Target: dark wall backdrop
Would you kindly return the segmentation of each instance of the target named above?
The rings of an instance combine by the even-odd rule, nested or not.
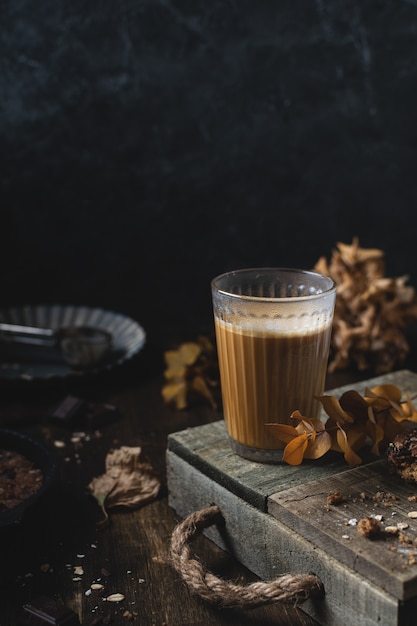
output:
[[[349,243],[356,234],[364,247],[379,247],[385,250],[387,275],[409,274],[411,283],[417,286],[416,239],[413,221],[416,214],[417,149],[417,1],[385,0],[128,0],[71,0],[3,0],[0,5],[0,207],[1,305],[41,302],[63,302],[101,306],[129,314],[147,326],[202,327],[211,323],[210,279],[218,273],[243,266],[284,265],[311,267],[322,254],[329,257],[337,241]]]

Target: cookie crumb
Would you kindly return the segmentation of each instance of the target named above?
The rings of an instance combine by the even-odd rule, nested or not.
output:
[[[360,534],[367,538],[373,539],[381,535],[381,529],[379,521],[373,517],[366,517],[359,520],[357,525],[357,529]]]
[[[344,497],[343,496],[339,491],[335,491],[327,496],[327,504],[330,505],[338,505],[344,501]]]

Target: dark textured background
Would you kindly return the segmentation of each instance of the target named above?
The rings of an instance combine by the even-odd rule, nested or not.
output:
[[[225,270],[254,265],[313,266],[320,255],[330,256],[336,241],[350,243],[356,234],[363,246],[384,248],[388,275],[410,274],[410,282],[417,286],[416,239],[412,221],[416,212],[417,121],[417,1],[360,0],[241,0],[102,0],[98,2],[50,0],[17,0],[0,3],[0,207],[1,303],[5,305],[40,302],[63,302],[101,306],[131,315],[148,327],[202,328],[211,323],[210,278]]]

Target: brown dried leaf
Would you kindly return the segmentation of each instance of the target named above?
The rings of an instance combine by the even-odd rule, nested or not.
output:
[[[151,465],[147,462],[141,460],[141,447],[136,447],[123,446],[120,448],[112,450],[107,454],[105,463],[106,469],[105,474],[92,479],[88,486],[88,490],[94,496],[105,515],[103,522],[108,520],[108,509],[120,506],[131,508],[138,508],[156,497],[160,488],[160,482],[154,473]]]
[[[355,390],[350,390],[342,394],[340,398],[340,404],[343,409],[352,417],[354,416],[354,421],[366,421],[368,418],[368,405],[365,399]]]
[[[372,434],[371,438],[373,442],[372,448],[371,449],[371,453],[376,456],[380,456],[381,451],[380,446],[384,440],[385,435],[385,431],[382,425],[376,422],[374,425]]]
[[[348,440],[347,434],[343,428],[339,427],[337,433],[337,437],[338,443],[342,451],[343,451],[345,460],[350,467],[354,467],[361,464],[362,460],[354,451],[351,447]]]
[[[266,423],[265,425],[270,432],[279,440],[283,442],[288,443],[300,434],[298,432],[293,426],[284,424],[276,423]]]
[[[329,451],[331,447],[331,437],[329,433],[324,430],[317,433],[314,441],[310,440],[307,448],[304,454],[304,458],[311,459],[317,459],[321,457]]]
[[[362,462],[358,452],[370,442],[370,450],[373,455],[380,456],[381,450],[385,450],[390,442],[401,432],[403,423],[407,424],[417,420],[417,412],[408,393],[405,401],[401,403],[402,391],[392,385],[379,385],[370,390],[366,388],[364,398],[355,390],[346,391],[339,400],[331,396],[318,397],[329,416],[326,422],[316,418],[308,418],[298,410],[293,411],[290,417],[299,421],[296,427],[284,424],[267,424],[268,429],[278,439],[287,444],[283,459],[293,465],[297,465],[302,462],[302,458],[315,459],[321,457],[330,449],[343,453],[347,463],[352,467]]]
[[[166,404],[174,404],[176,409],[181,410],[187,408],[190,399],[199,396],[208,401],[214,409],[218,408],[212,389],[218,386],[219,379],[217,357],[215,346],[208,337],[198,336],[198,342],[186,342],[181,344],[177,350],[170,350],[163,353],[167,367],[163,373],[167,381],[162,388],[162,398]]]
[[[217,408],[217,404],[210,389],[209,388],[205,379],[201,375],[197,375],[192,379],[191,384],[193,390],[197,392],[208,400],[214,410]],[[183,408],[177,406],[177,408]]]
[[[303,433],[296,437],[288,443],[284,450],[283,457],[283,461],[291,465],[297,465],[301,464],[304,457],[304,453],[307,447],[308,443],[307,433]]]
[[[177,409],[181,410],[187,407],[187,383],[183,380],[177,380],[179,381],[167,383],[162,389],[162,395],[165,402],[168,403],[174,402]]]
[[[374,387],[370,389],[365,389],[365,397],[374,397],[385,398],[389,400],[398,404],[401,402],[402,395],[402,391],[396,386],[392,384],[383,384]]]
[[[345,422],[352,422],[353,420],[351,416],[342,408],[338,399],[333,396],[323,395],[325,396],[317,396],[317,400],[319,400],[322,404],[324,409],[328,416],[336,421]]]
[[[166,374],[169,379],[171,372],[175,373],[177,369],[194,364],[203,349],[198,343],[192,342],[185,342],[176,350],[166,351],[164,354],[166,363],[168,367]]]
[[[417,422],[417,411],[413,405],[412,402],[411,398],[409,393],[407,392],[406,396],[406,400],[400,404],[402,415],[406,417],[410,422]],[[391,413],[392,415],[392,410]]]

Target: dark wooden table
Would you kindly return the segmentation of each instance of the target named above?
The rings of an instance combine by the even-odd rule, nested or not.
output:
[[[99,376],[52,383],[2,384],[0,396],[0,425],[35,436],[52,449],[57,459],[58,475],[55,484],[27,513],[19,524],[0,529],[0,626],[17,626],[23,605],[31,602],[41,594],[58,599],[76,612],[82,625],[103,624],[153,626],[210,626],[262,624],[310,626],[313,622],[301,609],[283,605],[273,605],[252,610],[226,610],[211,606],[191,594],[172,566],[169,557],[170,537],[179,517],[168,505],[165,471],[165,454],[168,433],[220,419],[222,413],[201,402],[181,412],[163,404],[161,393],[164,366],[162,346],[149,344],[144,351],[119,368]],[[159,476],[162,485],[158,498],[136,510],[118,510],[111,513],[109,525],[101,529],[97,526],[102,512],[86,489],[92,478],[103,474],[106,455],[110,449],[122,446],[139,446]],[[94,403],[106,402],[115,405],[120,413],[120,418],[96,431],[76,427],[82,433],[76,437],[72,428],[52,423],[48,416],[52,408],[68,394],[72,394]],[[210,570],[243,583],[257,578],[206,538],[202,537],[195,542],[196,552]],[[343,374],[328,378],[327,389],[362,378],[357,374]],[[123,594],[126,599],[116,604],[104,599],[113,593]],[[93,581],[102,581],[103,590],[88,591]]]

